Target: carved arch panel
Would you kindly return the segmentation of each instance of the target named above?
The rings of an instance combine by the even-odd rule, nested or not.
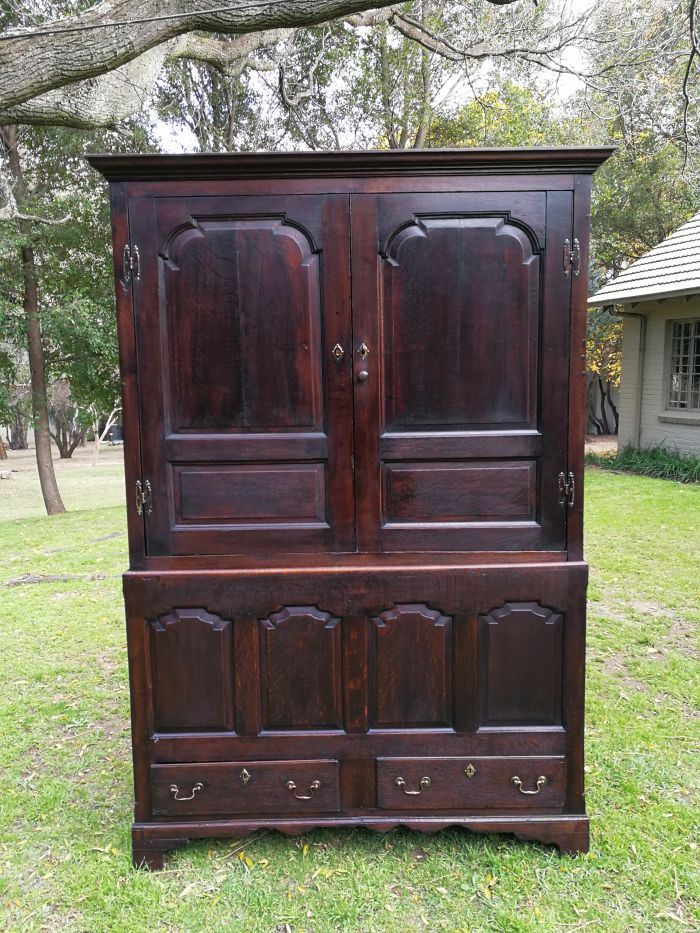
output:
[[[320,352],[321,312],[318,252],[310,235],[282,216],[262,214],[248,217],[220,216],[193,217],[170,232],[162,249],[163,298],[167,321],[171,429],[176,431],[203,430],[255,431],[318,428],[322,425]]]
[[[259,621],[262,723],[264,730],[343,729],[342,691],[342,633],[341,620],[315,606],[289,606]]]
[[[438,728],[451,727],[453,702],[452,677],[453,648],[452,641],[453,619],[424,604],[400,604],[370,619],[370,727],[377,729],[404,728]]]
[[[213,730],[234,731],[234,683],[231,621],[200,608],[179,609],[148,623],[153,727],[155,731]]]
[[[382,283],[385,383],[385,426],[391,430],[457,430],[474,426],[501,425],[536,426],[536,404],[540,258],[536,236],[525,225],[512,221],[508,215],[456,214],[418,215],[395,230],[383,248]]]
[[[480,726],[487,727],[549,725],[562,725],[563,639],[563,615],[536,602],[528,603],[506,603],[506,604],[479,617],[478,632]]]

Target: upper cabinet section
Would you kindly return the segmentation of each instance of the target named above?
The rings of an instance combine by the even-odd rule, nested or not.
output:
[[[288,555],[436,553],[492,553],[550,551],[563,560],[571,544],[568,519],[580,544],[580,453],[581,367],[590,177],[610,149],[542,149],[90,157],[111,183],[125,423],[131,552],[137,566],[147,566],[150,558],[225,555],[244,563],[286,566]]]

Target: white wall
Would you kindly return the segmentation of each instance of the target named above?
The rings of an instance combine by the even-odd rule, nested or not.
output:
[[[625,306],[624,310],[645,314],[647,321],[640,394],[639,354],[641,326],[640,318],[625,315],[623,335],[619,444],[620,450],[628,444],[641,447],[660,445],[672,450],[700,455],[700,412],[687,412],[666,408],[668,387],[667,356],[667,321],[700,317],[700,295],[690,299],[674,298],[659,302],[641,302],[633,307]],[[638,409],[641,395],[641,417]]]

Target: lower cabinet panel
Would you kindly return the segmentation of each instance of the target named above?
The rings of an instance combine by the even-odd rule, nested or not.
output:
[[[338,762],[333,760],[316,760],[312,761],[280,761],[179,764],[151,765],[152,814],[159,816],[282,814],[299,814],[336,812],[340,809]]]
[[[499,758],[466,757],[462,758],[382,758],[377,761],[377,782],[378,804],[381,809],[428,810],[456,809],[465,810],[559,807],[564,803],[566,784],[566,763],[563,757],[536,758],[532,757],[507,757]]]

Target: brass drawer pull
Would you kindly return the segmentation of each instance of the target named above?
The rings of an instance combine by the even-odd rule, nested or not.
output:
[[[318,780],[314,780],[309,786],[310,793],[307,795],[301,795],[296,792],[297,786],[295,782],[289,779],[286,784],[287,789],[292,792],[294,797],[299,800],[308,800],[312,799],[314,792],[320,789],[322,783]]]
[[[177,801],[185,801],[192,800],[196,794],[204,789],[204,785],[200,782],[198,782],[193,785],[191,794],[188,796],[178,796],[179,792],[178,785],[172,784],[169,789],[171,796]]]
[[[519,792],[525,795],[534,795],[538,794],[543,786],[547,784],[547,779],[544,775],[537,778],[535,790],[524,790],[522,786],[522,780],[517,776],[513,776],[511,780],[513,785],[514,785],[518,788]]]
[[[430,778],[427,776],[422,777],[420,781],[420,789],[418,790],[410,791],[405,789],[405,780],[400,776],[395,779],[396,786],[400,787],[405,795],[414,796],[420,795],[422,791],[430,786],[431,782]]]

